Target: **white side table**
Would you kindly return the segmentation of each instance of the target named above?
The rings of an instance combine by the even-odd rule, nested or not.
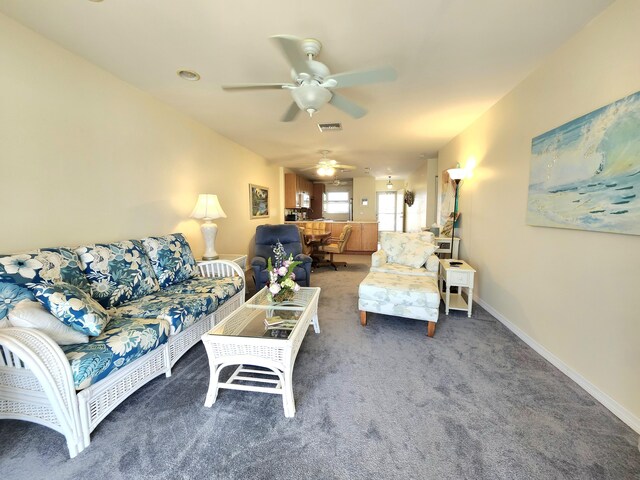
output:
[[[435,253],[438,254],[451,254],[451,237],[435,237],[435,242],[438,247]],[[455,237],[453,241],[453,251],[451,257],[453,259],[458,259],[460,238]]]
[[[226,260],[234,262],[239,265],[242,270],[246,272],[247,254],[219,254],[218,260]],[[206,260],[198,259],[197,262],[198,266],[206,264],[212,260]]]
[[[448,316],[450,309],[467,311],[469,317],[471,317],[472,311],[474,278],[475,270],[465,262],[461,260],[445,259],[440,259],[439,280],[439,288],[440,294],[445,304],[445,312]],[[451,295],[450,290],[453,285],[459,288],[457,294]],[[467,288],[467,294],[468,304],[462,296],[462,289]],[[453,266],[449,264],[452,262],[459,262],[459,266]],[[446,282],[446,291],[443,293],[443,282]]]

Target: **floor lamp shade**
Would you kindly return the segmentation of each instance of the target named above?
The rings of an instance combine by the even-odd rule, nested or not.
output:
[[[197,202],[190,216],[192,218],[204,220],[201,226],[202,235],[203,235],[205,246],[205,251],[203,255],[203,260],[212,260],[218,258],[218,254],[215,249],[215,240],[218,228],[216,224],[211,221],[215,219],[227,217],[220,204],[217,195],[211,194],[199,194]]]

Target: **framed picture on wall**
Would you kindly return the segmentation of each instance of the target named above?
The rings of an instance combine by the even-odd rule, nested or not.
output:
[[[250,218],[252,219],[269,217],[269,188],[256,185],[249,184],[250,202]]]

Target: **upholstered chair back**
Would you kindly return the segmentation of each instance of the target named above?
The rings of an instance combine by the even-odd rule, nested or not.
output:
[[[294,257],[302,252],[302,244],[300,240],[300,236],[298,226],[294,224],[283,224],[281,225],[261,225],[256,228],[255,243],[255,255],[266,259],[270,257],[273,263],[275,259],[273,253],[273,248],[279,240],[284,247],[287,258],[291,253]]]

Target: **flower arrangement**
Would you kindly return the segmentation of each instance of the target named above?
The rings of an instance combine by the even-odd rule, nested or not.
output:
[[[295,283],[295,276],[293,269],[303,262],[294,261],[291,253],[287,259],[285,249],[279,240],[273,249],[275,260],[275,266],[269,257],[267,265],[269,274],[267,284],[269,301],[274,302],[281,302],[291,300],[296,292],[300,289],[299,285]]]

